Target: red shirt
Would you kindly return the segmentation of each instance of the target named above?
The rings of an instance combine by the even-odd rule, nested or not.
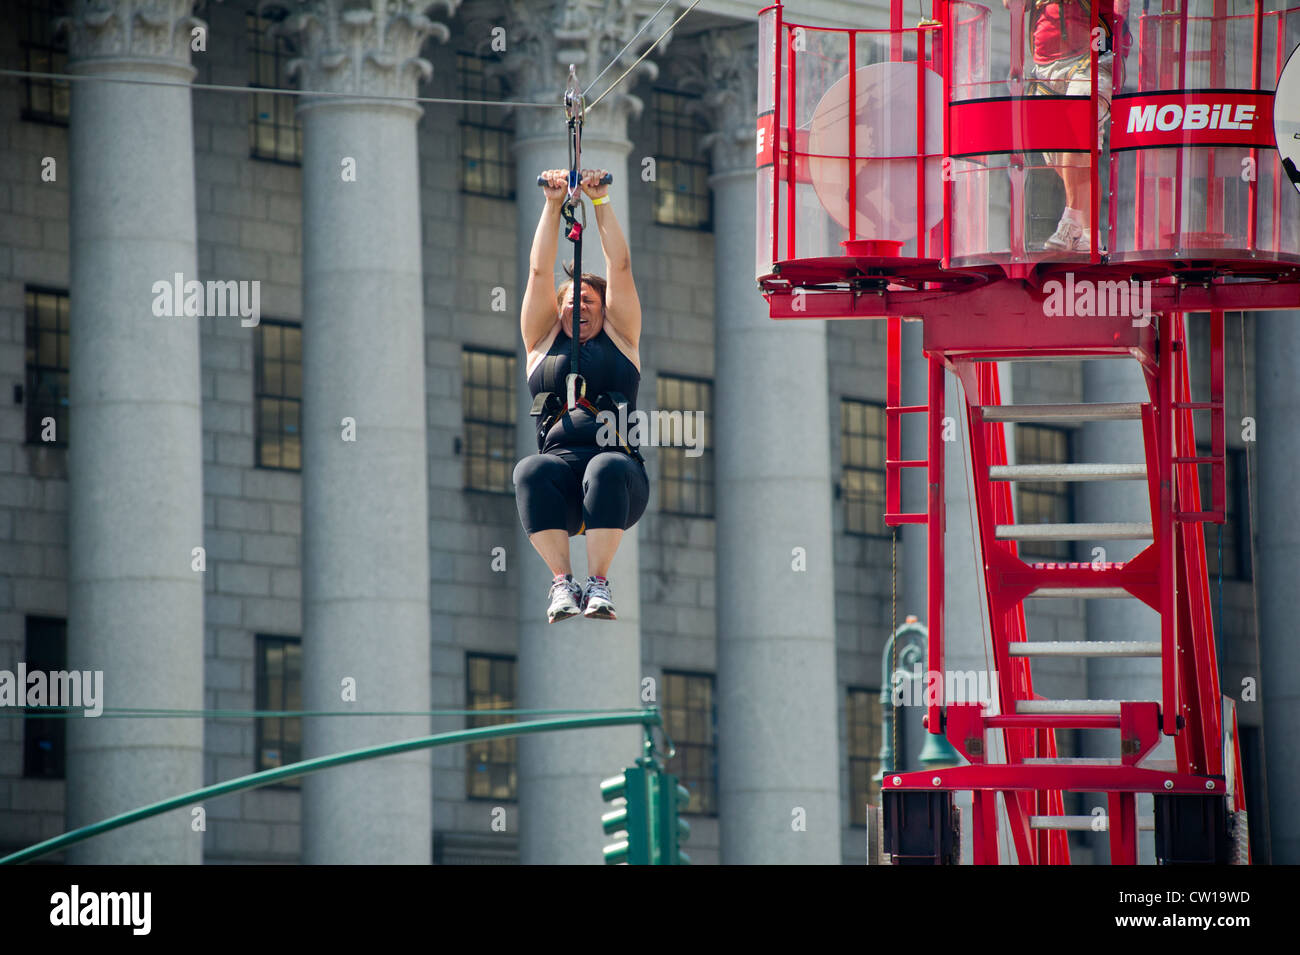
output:
[[[1038,6],[1034,13],[1032,41],[1034,62],[1042,64],[1088,52],[1090,45],[1091,11],[1084,3],[1077,0],[1064,0],[1064,2],[1052,2]]]

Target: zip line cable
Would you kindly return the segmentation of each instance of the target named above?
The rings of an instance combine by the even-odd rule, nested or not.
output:
[[[198,91],[252,94],[268,94],[329,98],[360,98],[379,101],[517,108],[563,109],[559,104],[522,101],[480,100],[440,97],[413,97],[329,91],[303,90],[278,87],[258,87],[192,82],[181,82],[112,76],[60,73],[0,68],[0,76],[73,82],[95,81],[135,85],[185,88]],[[590,105],[593,106],[624,79],[701,1],[695,1],[656,39],[626,71]],[[619,60],[641,34],[674,0],[667,0],[661,8],[647,20],[628,43],[600,72],[584,94]]]
[[[633,707],[593,709],[493,709],[489,708],[411,711],[351,711],[198,710],[154,708],[105,707],[98,717],[84,716],[84,707],[60,707],[15,706],[0,708],[0,717],[41,719],[78,718],[98,719],[106,717],[131,718],[167,718],[260,719],[346,716],[355,717],[480,716],[515,716],[578,715],[639,713],[644,711]]]
[[[674,0],[665,0],[662,6],[650,17],[644,22],[642,26],[627,43],[606,65],[597,75],[583,92],[584,99],[588,95],[599,79],[622,57],[649,25],[657,19],[662,12],[674,2]]]
[[[17,77],[67,81],[71,82],[92,81],[137,85],[186,88],[194,90],[251,94],[270,94],[330,98],[347,98],[397,102],[459,105],[561,109],[559,104],[516,101],[480,100],[434,97],[411,97],[343,92],[304,90],[275,87],[257,87],[202,83],[190,83],[111,76],[56,73],[9,69],[0,69],[0,75]]]
[[[676,19],[637,59],[622,75],[593,101],[586,108],[592,109],[612,90],[618,86],[656,47],[698,4],[701,0],[694,0],[690,7],[683,11]]]

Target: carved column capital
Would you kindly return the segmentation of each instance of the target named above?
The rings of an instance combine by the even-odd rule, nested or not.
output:
[[[377,0],[366,7],[351,0],[299,0],[299,9],[272,31],[298,36],[303,55],[289,62],[289,74],[298,76],[302,89],[367,96],[415,96],[419,80],[432,77],[432,65],[418,53],[430,35],[445,43],[450,34],[445,24],[430,19],[426,13],[436,7],[453,16],[461,0]]]
[[[514,76],[520,99],[561,104],[570,64],[577,67],[578,78],[584,89],[610,64],[587,98],[593,101],[616,81],[674,20],[678,10],[668,8],[637,37],[637,32],[663,5],[652,0],[504,0],[504,12],[509,21],[509,45],[504,66]],[[648,57],[589,113],[584,127],[588,135],[624,139],[627,119],[641,114],[643,102],[628,91],[641,75],[653,80],[659,73],[656,64]],[[538,110],[520,111],[515,126],[520,139],[555,132],[556,120],[552,114]],[[611,65],[612,61],[636,35],[636,41]],[[661,50],[671,41],[671,33],[658,45]]]
[[[151,59],[189,68],[192,30],[206,25],[193,14],[194,0],[75,0],[68,16],[59,19],[55,27],[67,35],[70,64],[97,59]]]
[[[708,32],[701,37],[696,83],[703,90],[702,111],[714,129],[704,140],[705,147],[711,151],[712,165],[715,174],[755,169],[758,39],[756,27],[738,27]]]

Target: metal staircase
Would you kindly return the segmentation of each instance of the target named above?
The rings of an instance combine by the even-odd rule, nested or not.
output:
[[[982,704],[935,701],[927,710],[927,727],[940,728],[971,765],[932,772],[894,774],[885,778],[886,819],[899,831],[924,800],[933,819],[936,793],[973,792],[975,863],[998,863],[996,794],[1001,791],[1016,860],[1029,864],[1069,863],[1068,831],[1088,828],[1108,832],[1112,864],[1136,863],[1138,829],[1155,828],[1161,860],[1182,861],[1227,853],[1221,830],[1244,804],[1235,741],[1235,716],[1221,707],[1201,522],[1224,519],[1223,314],[1212,314],[1210,400],[1191,402],[1185,324],[1181,314],[1160,315],[1141,330],[1104,322],[1080,325],[1071,343],[1027,352],[1014,329],[1000,342],[997,322],[983,327],[979,342],[948,350],[942,324],[927,322],[925,352],[931,368],[927,406],[901,406],[901,323],[888,318],[886,521],[929,524],[929,669],[943,673],[943,466],[944,372],[957,374],[965,394],[976,528],[983,569],[1000,712],[987,712]],[[996,362],[1001,360],[1137,360],[1151,394],[1149,402],[1036,405],[1002,404]],[[1004,426],[1013,423],[1078,423],[1141,421],[1145,463],[1008,464]],[[1149,520],[1026,525],[1015,521],[1012,489],[1021,482],[1143,481],[1148,488]],[[1063,658],[1152,658],[1161,660],[1161,690],[1157,700],[1045,699],[1033,689],[1033,664],[1038,659]],[[1159,632],[1106,641],[1030,641],[1025,622],[1025,599],[1137,599],[1159,613]],[[1022,542],[1135,540],[1149,542],[1127,561],[1025,561],[1018,552]],[[1119,750],[1109,757],[1061,757],[1054,736],[1061,730],[1120,730]],[[901,415],[929,414],[928,459],[904,460],[901,455]],[[901,510],[901,473],[904,468],[927,469],[927,511],[906,513]],[[1064,815],[1065,791],[1105,794],[1109,813],[1101,818]],[[1213,453],[1197,455],[1191,414],[1198,409],[1210,412]],[[1192,799],[1202,801],[1201,816],[1213,822],[1200,836],[1181,822]],[[1212,467],[1212,508],[1202,511],[1197,467]],[[1163,764],[1148,757],[1164,735],[1174,738],[1176,759]],[[1137,820],[1136,794],[1157,793],[1156,817]],[[1226,740],[1232,772],[1225,772],[1225,719],[1231,722]]]

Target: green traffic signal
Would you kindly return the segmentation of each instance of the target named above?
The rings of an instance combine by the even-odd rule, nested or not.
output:
[[[606,834],[623,836],[621,840],[605,847],[603,851],[605,864],[649,864],[651,852],[650,802],[648,798],[648,775],[645,769],[634,767],[617,776],[609,778],[601,782],[602,801],[623,803],[601,816],[602,828]]]
[[[691,794],[673,775],[664,773],[654,766],[628,768],[620,775],[601,781],[602,800],[616,804],[614,808],[601,816],[602,830],[621,839],[603,848],[605,864],[658,865],[690,865],[690,857],[679,847],[690,837],[691,825],[679,815],[690,804]]]
[[[680,817],[680,813],[690,804],[690,792],[678,782],[676,776],[664,775],[660,791],[661,805],[659,837],[661,864],[676,865],[690,865],[689,856],[679,846],[689,838],[691,830],[690,824]]]

